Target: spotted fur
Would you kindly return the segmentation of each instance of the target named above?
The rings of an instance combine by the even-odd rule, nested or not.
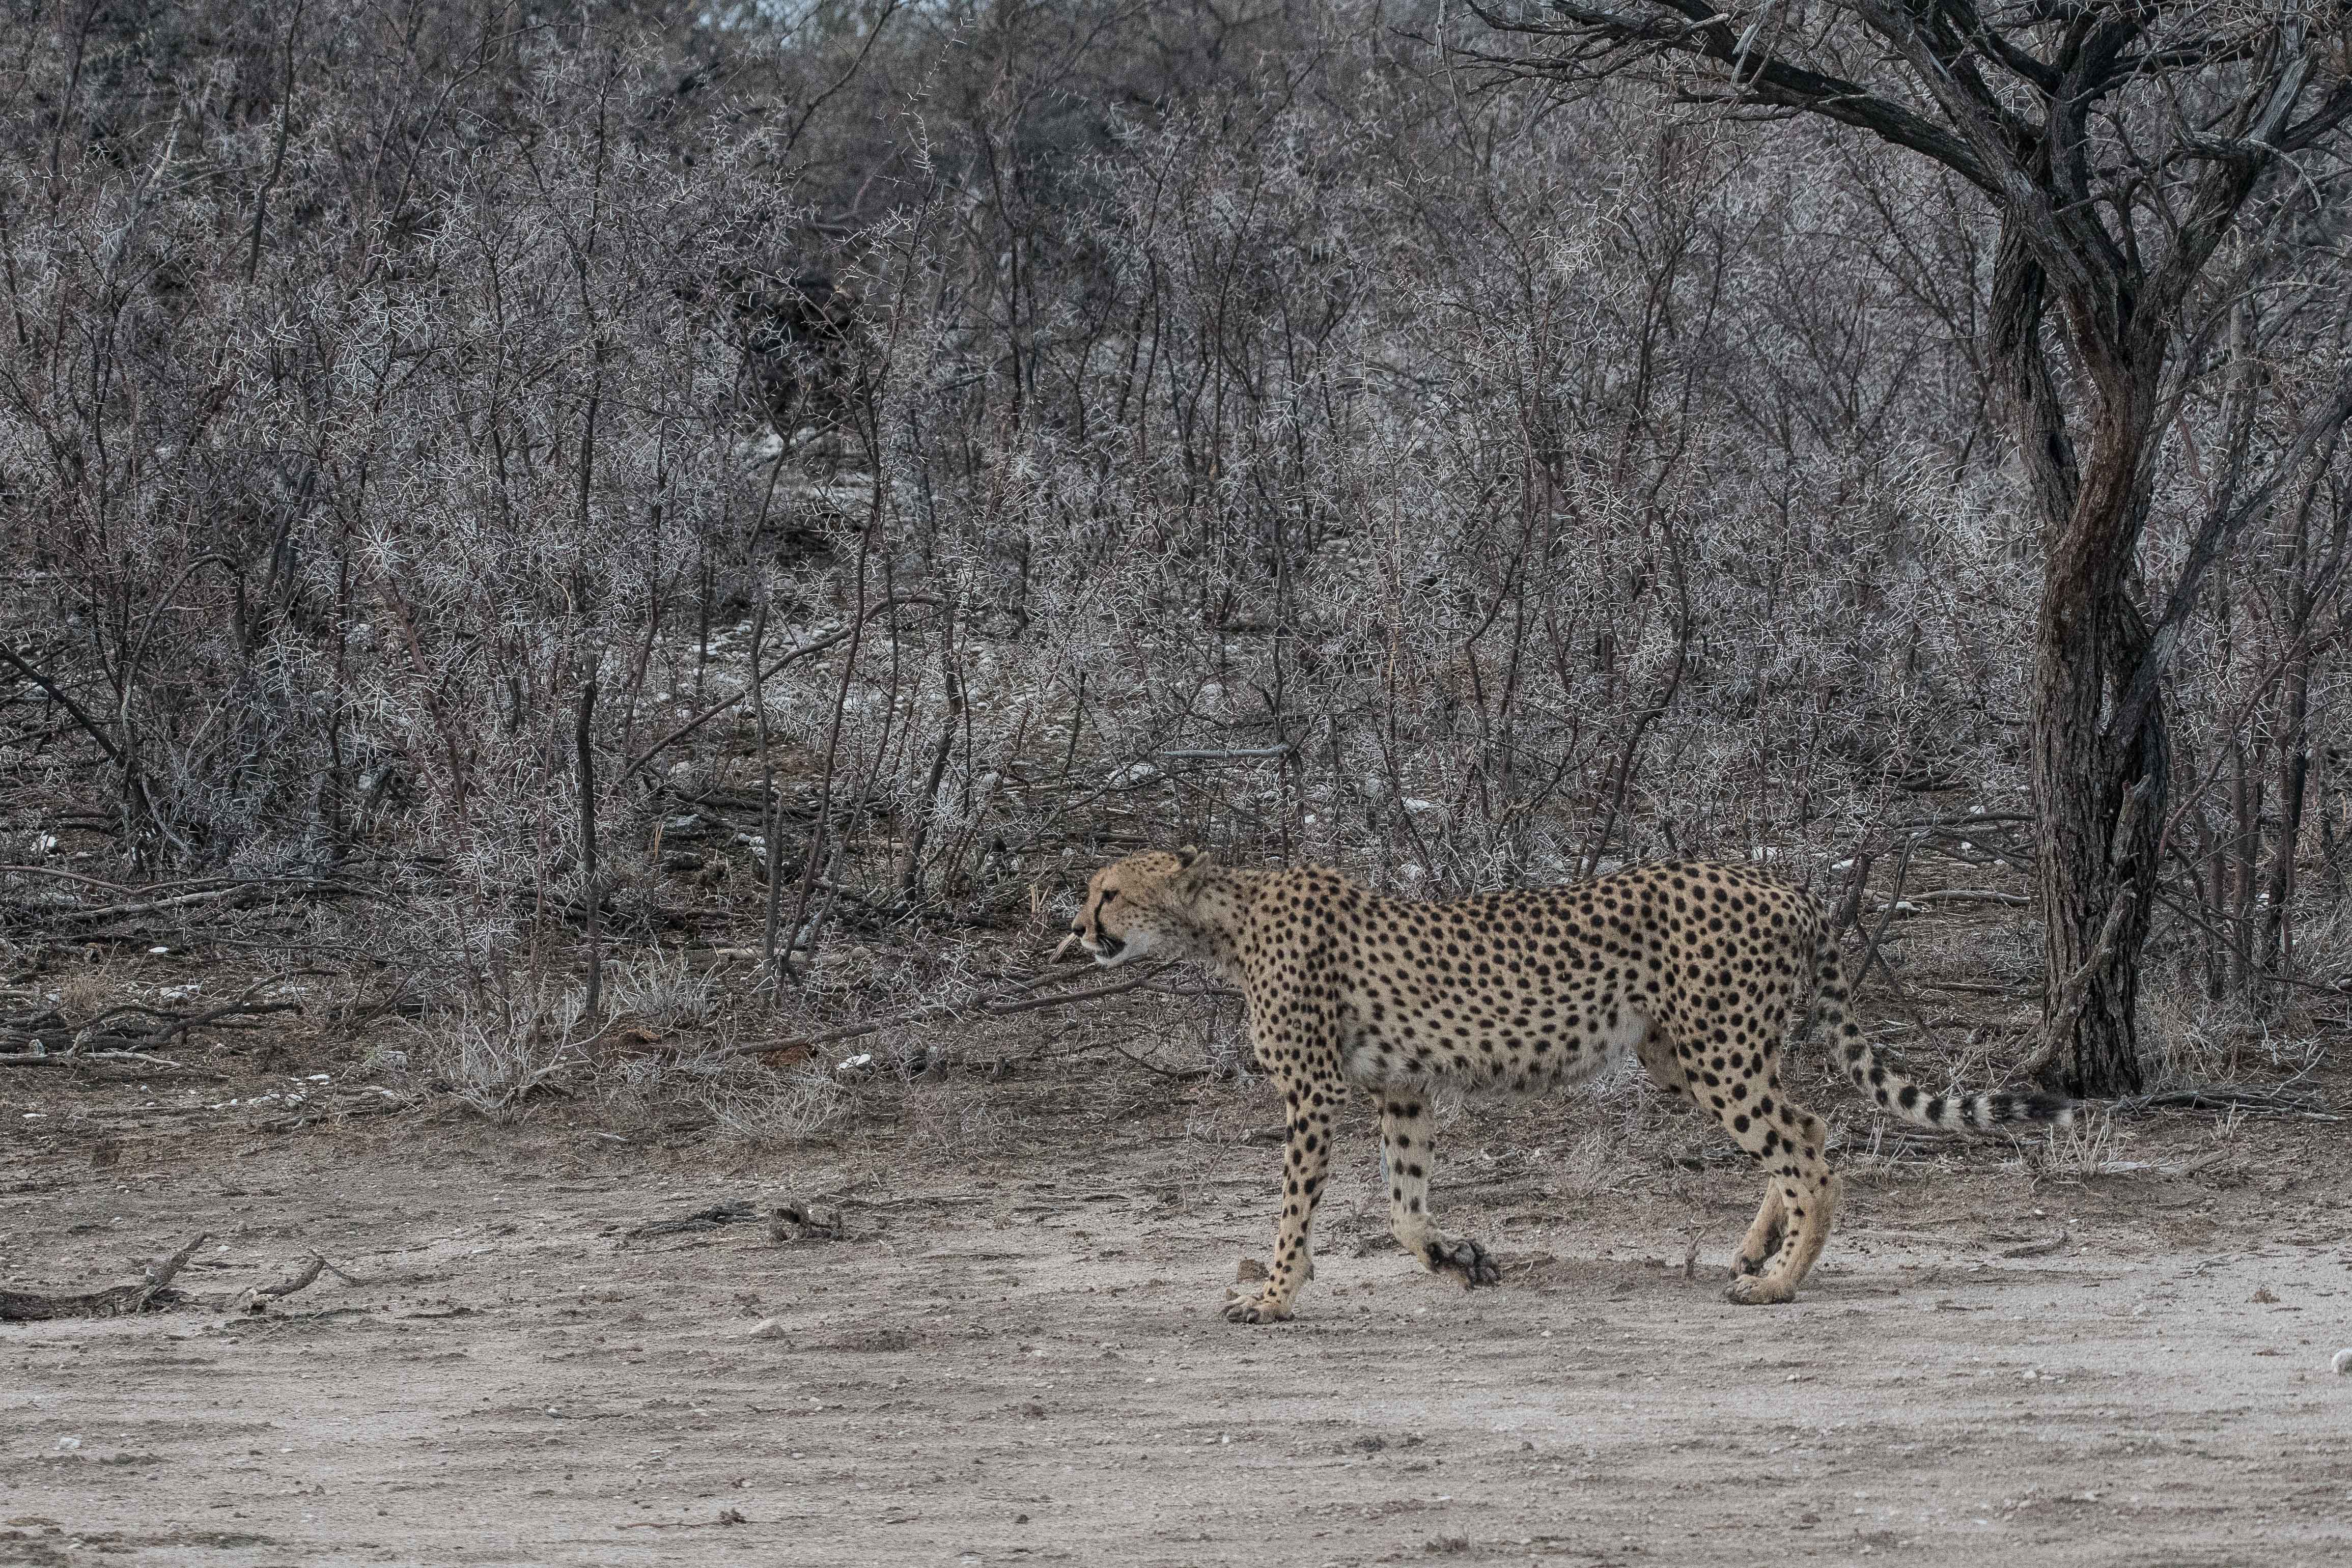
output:
[[[1285,1320],[1311,1269],[1311,1223],[1329,1170],[1334,1119],[1357,1089],[1378,1103],[1394,1234],[1423,1268],[1475,1286],[1498,1282],[1500,1268],[1480,1243],[1440,1230],[1430,1213],[1431,1085],[1440,1078],[1526,1092],[1587,1077],[1630,1051],[1659,1084],[1711,1114],[1767,1173],[1764,1199],[1740,1247],[1728,1298],[1743,1305],[1789,1301],[1826,1243],[1839,1187],[1823,1157],[1824,1123],[1787,1096],[1778,1065],[1794,1001],[1812,992],[1809,1035],[1835,1050],[1849,1077],[1883,1109],[1919,1125],[1957,1129],[2071,1120],[2072,1101],[2042,1094],[1929,1095],[1885,1065],[1851,1014],[1842,962],[1819,905],[1805,892],[1750,866],[1681,863],[1637,867],[1569,888],[1499,891],[1436,903],[1381,897],[1330,868],[1227,870],[1189,849],[1134,855],[1097,871],[1069,939],[1108,966],[1155,956],[1202,959],[1245,993],[1257,1061],[1284,1094],[1289,1118],[1276,1261],[1261,1291],[1234,1300],[1227,1315],[1248,1323]]]

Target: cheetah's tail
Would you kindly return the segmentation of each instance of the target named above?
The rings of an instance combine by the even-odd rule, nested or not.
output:
[[[2009,1122],[2050,1122],[2071,1127],[2076,1102],[2065,1097],[2040,1092],[1929,1095],[1881,1061],[1849,1009],[1842,961],[1834,936],[1823,932],[1817,964],[1817,989],[1807,1036],[1830,1045],[1845,1071],[1864,1094],[1892,1113],[1916,1125],[1940,1129],[1989,1131]]]

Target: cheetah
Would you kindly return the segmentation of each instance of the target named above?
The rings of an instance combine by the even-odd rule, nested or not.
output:
[[[1225,1315],[1245,1324],[1286,1321],[1312,1267],[1311,1226],[1331,1162],[1334,1118],[1360,1088],[1377,1102],[1393,1234],[1422,1268],[1472,1287],[1498,1284],[1502,1270],[1486,1247],[1437,1226],[1427,1195],[1433,1156],[1428,1095],[1435,1079],[1528,1093],[1590,1076],[1630,1052],[1664,1089],[1710,1113],[1766,1173],[1764,1198],[1738,1250],[1728,1300],[1748,1305],[1789,1302],[1824,1247],[1841,1184],[1824,1162],[1824,1123],[1784,1091],[1778,1063],[1794,1001],[1811,984],[1808,1034],[1837,1049],[1847,1075],[1880,1107],[1921,1127],[1982,1130],[2015,1121],[2070,1123],[2074,1102],[2043,1093],[1929,1095],[1883,1064],[1851,1014],[1839,949],[1820,907],[1807,892],[1750,866],[1687,862],[1638,866],[1567,888],[1501,890],[1433,903],[1382,897],[1331,868],[1229,869],[1190,848],[1136,854],[1097,870],[1057,958],[1077,945],[1103,967],[1158,957],[1202,960],[1244,991],[1256,1060],[1286,1100],[1288,1138],[1275,1260],[1260,1290],[1234,1296]]]

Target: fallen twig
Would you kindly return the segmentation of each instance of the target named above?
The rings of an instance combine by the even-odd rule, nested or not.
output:
[[[681,1216],[646,1223],[625,1233],[628,1239],[669,1234],[714,1229],[727,1224],[757,1218],[757,1205],[749,1201],[737,1200],[709,1206]]]
[[[314,1282],[321,1272],[329,1272],[346,1284],[359,1286],[362,1281],[333,1265],[323,1255],[313,1251],[304,1268],[277,1283],[249,1288],[238,1300],[239,1310],[250,1313],[265,1312],[269,1302],[292,1295]]]
[[[2042,992],[2039,977],[2012,984],[1994,984],[1913,978],[1908,983],[1913,988],[2003,998],[2022,1002],[2037,999]]]
[[[37,912],[47,919],[79,921],[102,920],[155,913],[226,899],[247,896],[260,890],[267,884],[246,883],[149,900],[95,907],[46,907]]]
[[[424,1103],[425,1096],[401,1096],[381,1088],[371,1088],[330,1105],[306,1100],[299,1110],[253,1124],[254,1130],[265,1132],[292,1131],[317,1122],[331,1121],[339,1121],[403,1112]]]
[[[2109,1108],[2116,1114],[2129,1114],[2158,1108],[2242,1112],[2263,1117],[2289,1117],[2336,1121],[2347,1119],[2330,1109],[2327,1101],[2318,1097],[2256,1088],[2242,1088],[2223,1084],[2170,1090],[2119,1099]]]
[[[178,1018],[153,1037],[156,1045],[176,1035],[234,1016],[258,1016],[290,1011],[299,1014],[301,1007],[298,1003],[256,1003],[252,1000],[259,992],[297,978],[329,976],[331,971],[307,970],[282,973],[254,982],[228,1004],[198,1015]]]
[[[1118,1055],[1156,1075],[1178,1082],[1196,1081],[1210,1077],[1212,1069],[1208,1068],[1183,1069],[1173,1069],[1162,1068],[1139,1056],[1129,1051],[1114,1041],[1105,1041],[1105,1045]]]
[[[106,1050],[95,1052],[0,1054],[0,1067],[37,1067],[58,1068],[131,1064],[151,1067],[176,1074],[225,1082],[228,1076],[193,1067],[178,1061],[130,1050]]]
[[[73,881],[118,892],[130,892],[138,890],[128,885],[106,880],[80,873],[43,866],[8,864],[0,866],[0,875],[36,875]]]
[[[201,1232],[176,1253],[148,1267],[142,1282],[92,1292],[61,1295],[0,1289],[0,1321],[24,1321],[83,1317],[108,1317],[137,1314],[153,1306],[176,1301],[181,1294],[169,1287],[172,1279],[209,1236]]]
[[[1013,995],[970,1002],[937,1003],[877,1018],[782,1040],[739,1045],[726,1055],[762,1055],[798,1049],[810,1049],[877,1033],[889,1027],[971,1013],[995,1018],[1055,1008],[1139,990],[1171,967],[1171,961],[1148,966],[1129,979],[1052,995],[1021,997],[1017,994],[1080,972],[1075,965],[1023,982]]]
[[[324,895],[369,896],[369,889],[347,882],[300,877],[282,877],[246,880],[161,897],[146,897],[124,902],[98,906],[60,904],[0,905],[0,916],[26,921],[37,927],[55,924],[89,925],[205,907],[209,910],[226,908],[266,895],[320,896]],[[96,941],[116,933],[87,931],[78,932],[74,941]]]
[[[1990,903],[2011,907],[2026,907],[2032,902],[2029,896],[1992,889],[1941,889],[1926,890],[1901,896],[1873,912],[1883,912],[1938,903],[1976,902]]]
[[[0,1057],[0,1062],[29,1066],[46,1059],[61,1065],[68,1060],[142,1060],[141,1048],[152,1049],[196,1029],[246,1026],[245,1021],[302,1009],[298,1002],[256,1002],[257,994],[271,986],[299,977],[330,973],[313,970],[283,973],[257,981],[226,1004],[194,1013],[184,1013],[133,1002],[117,1003],[77,1026],[54,1008],[0,1019],[0,1044],[33,1048],[24,1055]],[[184,1071],[196,1070],[163,1058],[146,1058],[152,1065]]]

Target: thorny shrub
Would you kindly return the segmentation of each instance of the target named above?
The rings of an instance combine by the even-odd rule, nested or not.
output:
[[[1510,89],[1469,96],[1444,59],[1374,7],[1257,9],[1258,47],[1213,52],[1187,34],[1091,29],[1088,7],[730,8],[662,32],[592,5],[554,23],[449,7],[323,16],[236,5],[16,5],[0,85],[0,511],[14,546],[9,645],[24,657],[8,861],[77,858],[113,878],[278,878],[268,942],[392,963],[486,1105],[593,1056],[573,945],[593,898],[617,960],[601,1005],[697,1036],[756,991],[801,1023],[985,982],[1003,955],[937,938],[991,928],[1034,938],[1100,856],[1191,839],[1243,861],[1318,858],[1414,893],[1571,878],[1647,855],[1767,858],[1864,914],[1907,882],[2019,880],[2021,720],[2039,542],[2021,529],[1974,332],[1990,233],[1970,196],[1817,128],[1765,141],[1668,115],[1632,87],[1561,106]],[[2168,956],[2185,993],[2243,995],[2303,962],[2295,910],[2340,897],[2339,585],[2352,488],[2335,453],[2195,624],[2177,696],[2183,774]],[[758,1104],[740,1062],[603,1054],[622,1092],[688,1080],[748,1136],[809,1136],[843,1111],[820,1060]],[[2225,392],[2186,392],[2151,558],[2189,536]],[[746,985],[656,940],[681,924],[704,943],[776,944],[813,973]],[[2322,374],[2332,341],[2299,318],[2271,339],[2258,403]],[[2305,284],[2342,274],[2341,224],[2315,211],[2293,259]],[[913,961],[814,964],[853,926],[869,944],[935,933]],[[12,875],[24,941],[85,889]],[[575,730],[593,681],[587,750],[602,853],[589,885]]]

